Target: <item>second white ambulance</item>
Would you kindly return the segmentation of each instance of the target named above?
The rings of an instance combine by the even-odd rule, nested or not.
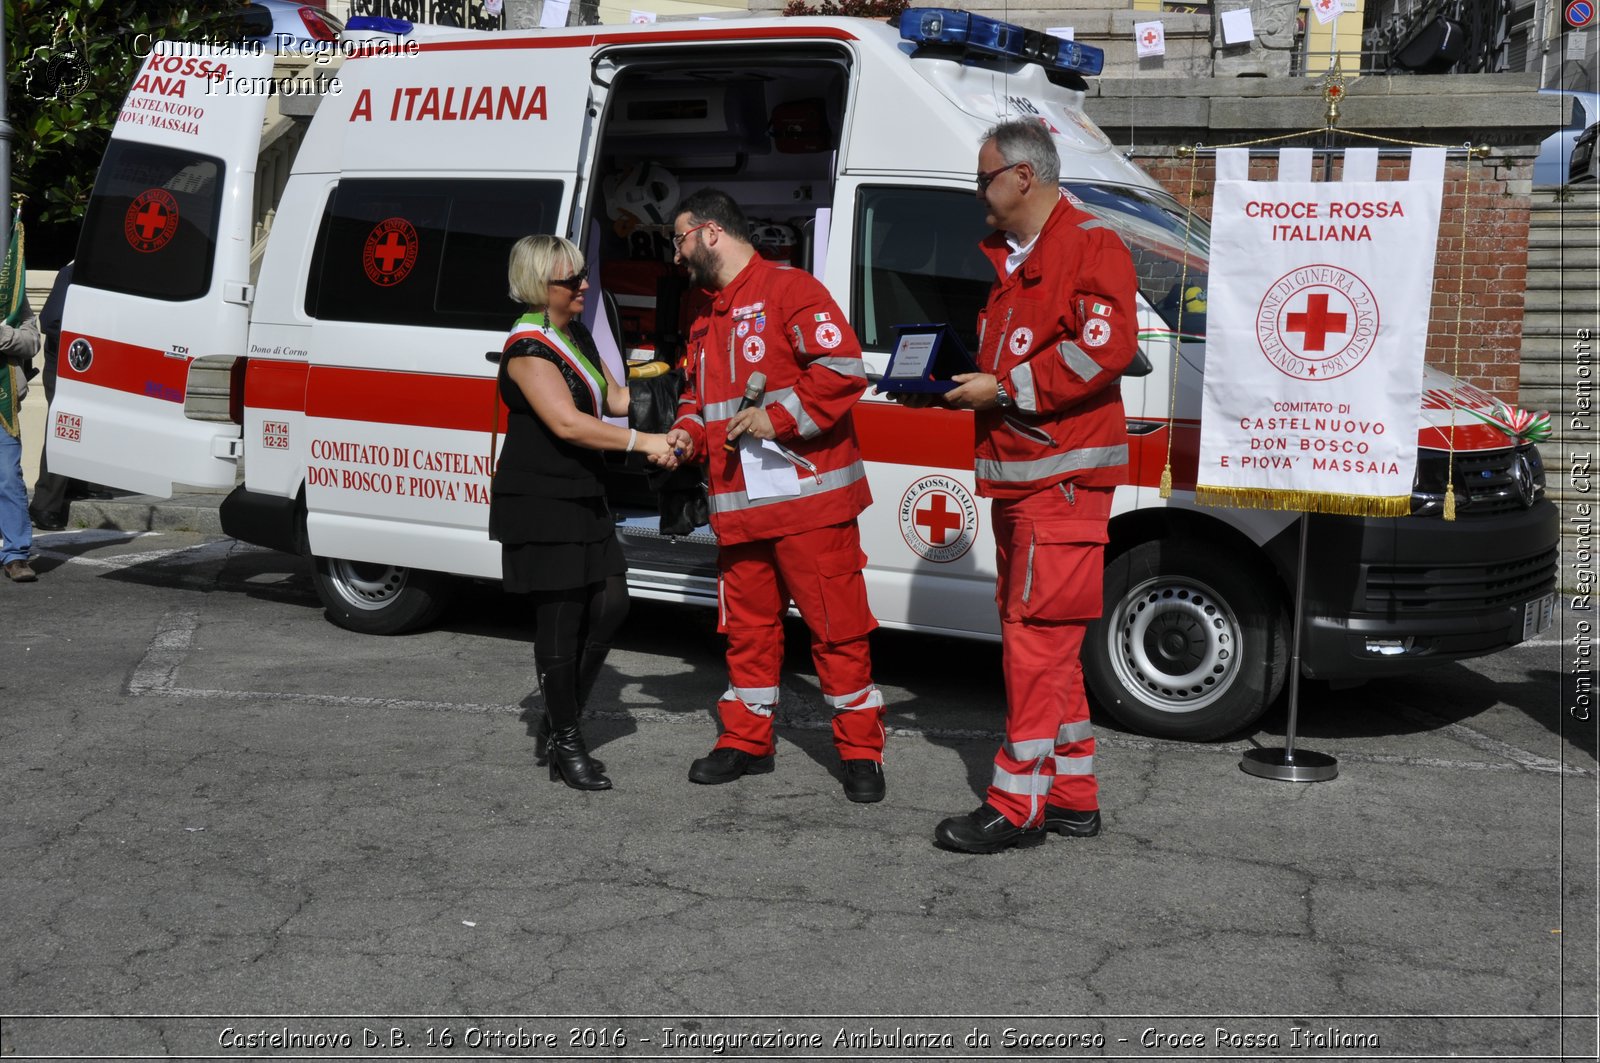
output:
[[[411,53],[350,58],[308,123],[254,277],[252,225],[268,175],[257,173],[266,97],[238,90],[270,75],[268,59],[167,43],[148,60],[116,127],[89,207],[66,319],[48,459],[60,473],[163,496],[180,484],[237,486],[222,510],[229,535],[311,557],[318,592],[334,622],[363,632],[399,633],[432,620],[456,578],[498,579],[500,548],[485,536],[495,423],[494,353],[518,310],[505,294],[509,245],[525,233],[563,232],[584,246],[609,312],[597,325],[616,350],[672,352],[681,283],[659,215],[675,196],[709,184],[728,190],[758,222],[762,248],[818,275],[849,314],[873,373],[882,372],[897,323],[951,321],[969,341],[992,274],[976,247],[984,228],[972,176],[981,131],[1006,116],[1037,115],[1058,137],[1065,191],[1117,229],[1132,249],[1140,277],[1143,352],[1155,371],[1122,380],[1132,439],[1133,483],[1117,492],[1101,620],[1083,652],[1096,703],[1128,727],[1159,735],[1209,739],[1244,727],[1269,707],[1284,684],[1299,536],[1298,514],[1196,507],[1192,500],[1203,354],[1206,227],[1114,148],[1083,112],[1083,75],[1099,72],[1094,51],[959,12],[917,8],[892,25],[856,19],[799,18],[602,27],[426,40]],[[1449,408],[1488,405],[1488,395],[1430,373],[1413,516],[1394,520],[1311,517],[1301,668],[1310,676],[1349,681],[1495,651],[1527,638],[1550,621],[1558,529],[1537,451]],[[997,636],[988,506],[974,495],[970,414],[906,409],[868,393],[855,414],[875,503],[861,519],[871,605],[885,627],[981,638]],[[712,604],[715,545],[708,532],[662,537],[641,466],[618,460],[610,485],[636,596]],[[201,379],[231,379],[232,419],[204,419]],[[1448,451],[1453,448],[1460,520],[1439,519]],[[1155,488],[1170,449],[1177,491],[1164,501]]]

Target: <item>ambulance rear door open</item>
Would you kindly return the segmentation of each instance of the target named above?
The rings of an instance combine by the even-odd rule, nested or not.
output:
[[[242,356],[249,323],[254,178],[273,62],[269,55],[242,55],[197,45],[161,42],[146,61],[124,104],[101,167],[86,214],[61,336],[58,383],[47,436],[49,465],[58,474],[158,496],[171,496],[175,483],[217,488],[234,484],[241,436],[238,424],[193,419],[185,412],[193,365],[201,358]]]

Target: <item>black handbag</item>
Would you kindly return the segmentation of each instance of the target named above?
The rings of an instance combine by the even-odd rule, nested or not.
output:
[[[647,485],[657,494],[661,534],[665,536],[684,536],[709,523],[710,514],[707,490],[698,464],[685,464],[674,470],[651,469],[646,476]],[[630,380],[628,384],[630,396],[629,425],[642,432],[666,433],[676,419],[678,402],[684,381],[683,370],[675,368],[659,376]]]

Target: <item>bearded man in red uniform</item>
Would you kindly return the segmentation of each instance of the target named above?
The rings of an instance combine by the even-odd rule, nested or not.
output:
[[[729,783],[745,774],[771,772],[774,765],[773,715],[779,700],[784,616],[792,599],[811,632],[813,657],[843,768],[844,791],[852,802],[879,802],[886,792],[882,764],[884,700],[871,679],[868,633],[877,626],[867,602],[857,516],[872,502],[850,412],[867,385],[859,344],[844,316],[822,285],[808,273],[759,258],[748,238],[749,222],[731,196],[707,188],[683,200],[674,213],[676,259],[686,265],[692,282],[707,292],[688,334],[686,379],[675,424],[667,437],[683,461],[698,458],[707,464],[711,524],[719,543],[719,627],[726,635],[730,687],[718,704],[723,731],[710,754],[693,762],[688,777],[699,784]],[[750,384],[757,372],[765,377],[764,393]]]
[[[1094,836],[1101,830],[1093,740],[1079,657],[1087,624],[1101,613],[1103,552],[1114,486],[1125,481],[1129,447],[1118,379],[1136,352],[1136,276],[1129,251],[1110,227],[1075,206],[1059,189],[1059,156],[1048,128],[1035,119],[1004,122],[987,132],[978,159],[977,194],[995,231],[981,243],[998,276],[979,321],[978,373],[956,375],[957,386],[942,397],[950,407],[975,410],[976,488],[992,500],[1007,705],[1006,738],[996,756],[986,800],[976,811],[939,822],[934,841],[944,848],[981,854],[1041,843],[1047,830],[1069,837]]]

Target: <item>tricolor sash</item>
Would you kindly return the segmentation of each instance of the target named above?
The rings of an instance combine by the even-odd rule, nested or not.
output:
[[[606,409],[605,401],[607,389],[605,376],[577,347],[570,339],[557,329],[543,323],[542,316],[529,313],[519,319],[507,337],[503,350],[507,351],[518,342],[531,339],[541,343],[554,351],[579,377],[589,389],[595,417],[604,416]]]

